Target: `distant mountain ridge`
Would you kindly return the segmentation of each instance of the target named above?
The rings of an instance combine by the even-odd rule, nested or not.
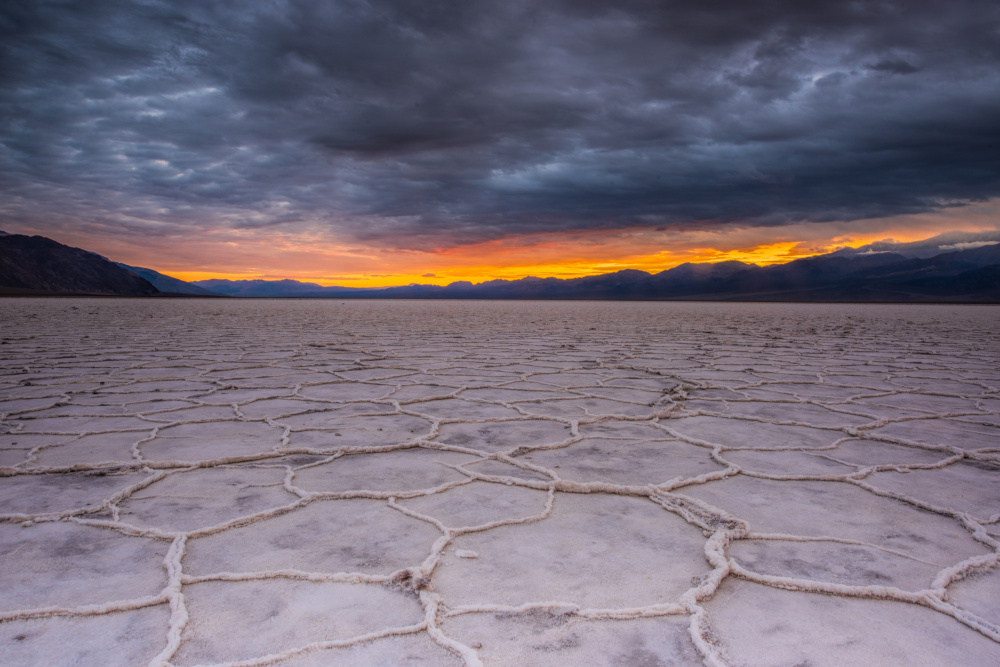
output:
[[[238,297],[296,297],[324,295],[329,290],[334,290],[338,292],[350,291],[356,288],[338,287],[327,287],[314,283],[303,282],[287,279],[270,281],[261,279],[245,280],[209,279],[193,282],[188,284],[208,290],[215,294]]]
[[[935,302],[1000,303],[1000,243],[968,242],[975,247],[919,257],[929,245],[926,241],[913,244],[893,244],[902,252],[880,251],[837,252],[764,267],[735,261],[706,264],[684,264],[655,274],[631,269],[608,274],[569,279],[527,277],[517,280],[492,280],[476,284],[462,280],[446,286],[424,285],[361,289],[288,281],[199,281],[195,284],[226,294],[255,297],[341,298],[504,299],[689,300],[746,301],[887,302]]]

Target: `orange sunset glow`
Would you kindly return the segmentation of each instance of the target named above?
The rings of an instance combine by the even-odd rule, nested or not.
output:
[[[495,279],[515,280],[529,276],[540,277],[573,278],[633,269],[654,273],[685,263],[711,263],[734,261],[764,265],[777,264],[826,253],[841,247],[857,247],[886,238],[881,235],[836,240],[826,247],[790,241],[735,248],[694,247],[676,250],[665,250],[644,254],[636,247],[634,254],[612,254],[594,257],[598,250],[585,253],[574,247],[555,243],[525,248],[519,251],[476,246],[435,253],[428,257],[412,257],[404,255],[380,261],[375,270],[388,265],[396,269],[393,273],[341,272],[331,275],[309,267],[314,264],[343,264],[344,257],[336,248],[324,249],[313,246],[299,249],[289,248],[284,251],[298,259],[295,263],[303,268],[277,272],[265,270],[234,271],[166,270],[161,271],[185,281],[195,281],[213,278],[240,279],[292,279],[324,285],[343,285],[351,287],[381,287],[415,283],[443,285],[458,281],[478,282]],[[897,235],[891,238],[901,241],[917,240],[924,236],[908,237]]]
[[[443,285],[458,281],[481,282],[494,279],[517,279],[529,276],[571,278],[635,269],[656,273],[686,262],[713,263],[732,260],[761,265],[777,264],[830,252],[842,247],[857,247],[880,240],[914,241],[949,231],[979,231],[996,229],[998,203],[990,202],[942,212],[839,224],[804,223],[777,228],[733,227],[726,230],[675,232],[638,229],[526,235],[481,243],[417,251],[333,243],[311,235],[279,236],[247,232],[237,240],[216,241],[207,234],[199,252],[168,262],[148,248],[139,253],[133,248],[110,243],[102,251],[122,257],[126,263],[148,266],[186,281],[210,279],[291,279],[321,284],[354,287],[386,287],[413,283]]]

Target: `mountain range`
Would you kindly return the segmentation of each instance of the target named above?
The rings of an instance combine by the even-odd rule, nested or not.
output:
[[[687,263],[654,274],[630,269],[607,274],[569,279],[527,277],[519,280],[490,280],[476,284],[462,281],[443,286],[414,284],[387,288],[354,288],[286,280],[205,280],[188,283],[146,268],[117,264],[97,254],[57,243],[44,237],[0,233],[0,294],[73,294],[262,297],[276,298],[519,299],[669,300],[853,302],[921,302],[1000,303],[1000,232],[967,233],[954,232],[911,243],[884,241],[766,267],[734,261],[711,263]]]
[[[913,243],[880,242],[859,248],[846,248],[827,254],[764,267],[735,261],[696,264],[690,262],[655,274],[631,269],[608,274],[569,279],[527,277],[519,280],[493,280],[475,284],[463,280],[446,286],[422,285],[364,289],[288,281],[260,281],[205,280],[194,283],[214,292],[233,296],[323,298],[523,299],[672,300],[864,302],[947,302],[1000,303],[1000,233],[952,233]]]

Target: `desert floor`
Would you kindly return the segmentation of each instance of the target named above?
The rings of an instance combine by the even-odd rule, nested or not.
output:
[[[5,665],[412,665],[1000,665],[1000,307],[672,303],[54,299],[2,299],[0,311],[0,660]]]

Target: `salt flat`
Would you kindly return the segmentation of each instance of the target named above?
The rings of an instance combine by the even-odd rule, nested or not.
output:
[[[0,301],[0,652],[4,665],[698,665],[1000,665],[1000,307],[546,302],[374,302],[229,300],[7,299]]]

